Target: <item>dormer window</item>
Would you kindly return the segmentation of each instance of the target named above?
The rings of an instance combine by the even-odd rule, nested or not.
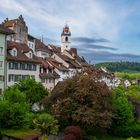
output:
[[[29,58],[32,58],[32,52],[29,52]]]
[[[17,56],[17,50],[14,48],[12,51],[12,55],[15,56]]]

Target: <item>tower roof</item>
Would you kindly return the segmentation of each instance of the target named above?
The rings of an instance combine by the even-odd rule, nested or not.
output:
[[[65,36],[71,36],[71,34],[68,24],[66,24],[63,29],[61,36],[65,35],[63,36],[67,35]]]

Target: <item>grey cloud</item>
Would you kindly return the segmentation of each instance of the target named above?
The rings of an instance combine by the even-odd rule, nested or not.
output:
[[[104,38],[97,38],[96,40],[96,38],[82,37],[74,37],[76,38],[72,38],[72,41],[80,43],[93,43],[106,42],[110,42],[110,41]]]
[[[87,53],[79,50],[80,54],[85,56],[86,59],[92,63],[108,62],[123,61],[133,61],[140,62],[140,55],[128,54],[121,53],[123,54],[116,53],[113,53],[105,51],[95,51],[89,52]]]
[[[88,44],[81,44],[79,45],[74,45],[73,47],[86,50],[86,49],[88,50],[92,49],[91,50],[93,49],[100,50],[104,49],[102,50],[109,50],[114,51],[118,49],[116,48],[110,47],[102,45]]]

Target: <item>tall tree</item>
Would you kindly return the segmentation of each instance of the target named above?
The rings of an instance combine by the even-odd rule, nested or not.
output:
[[[81,73],[71,78],[66,80],[60,84],[58,84],[49,97],[45,103],[47,103],[47,107],[51,107],[51,112],[57,117],[59,121],[63,123],[66,122],[70,124],[70,125],[75,124],[82,125],[83,127],[90,126],[88,125],[93,126],[101,128],[107,128],[109,127],[111,123],[112,113],[111,103],[112,95],[108,88],[104,82],[99,82],[92,77],[92,75],[84,74],[86,73]]]

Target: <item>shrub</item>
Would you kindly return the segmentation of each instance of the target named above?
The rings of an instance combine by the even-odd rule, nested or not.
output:
[[[74,138],[75,137],[76,138],[76,140],[82,140],[82,132],[79,126],[70,126],[66,128],[64,131],[64,134],[65,134],[65,138],[67,138],[68,137],[68,135],[71,135],[71,137],[73,137]],[[68,140],[68,139],[65,139]],[[73,136],[75,136],[73,137]],[[72,136],[73,135],[73,136]],[[73,139],[72,140],[73,140]]]
[[[140,136],[140,124],[138,123],[133,123],[128,126],[122,127],[123,128],[120,127],[116,128],[114,132],[113,133],[118,136],[128,137],[132,136],[135,137]]]

